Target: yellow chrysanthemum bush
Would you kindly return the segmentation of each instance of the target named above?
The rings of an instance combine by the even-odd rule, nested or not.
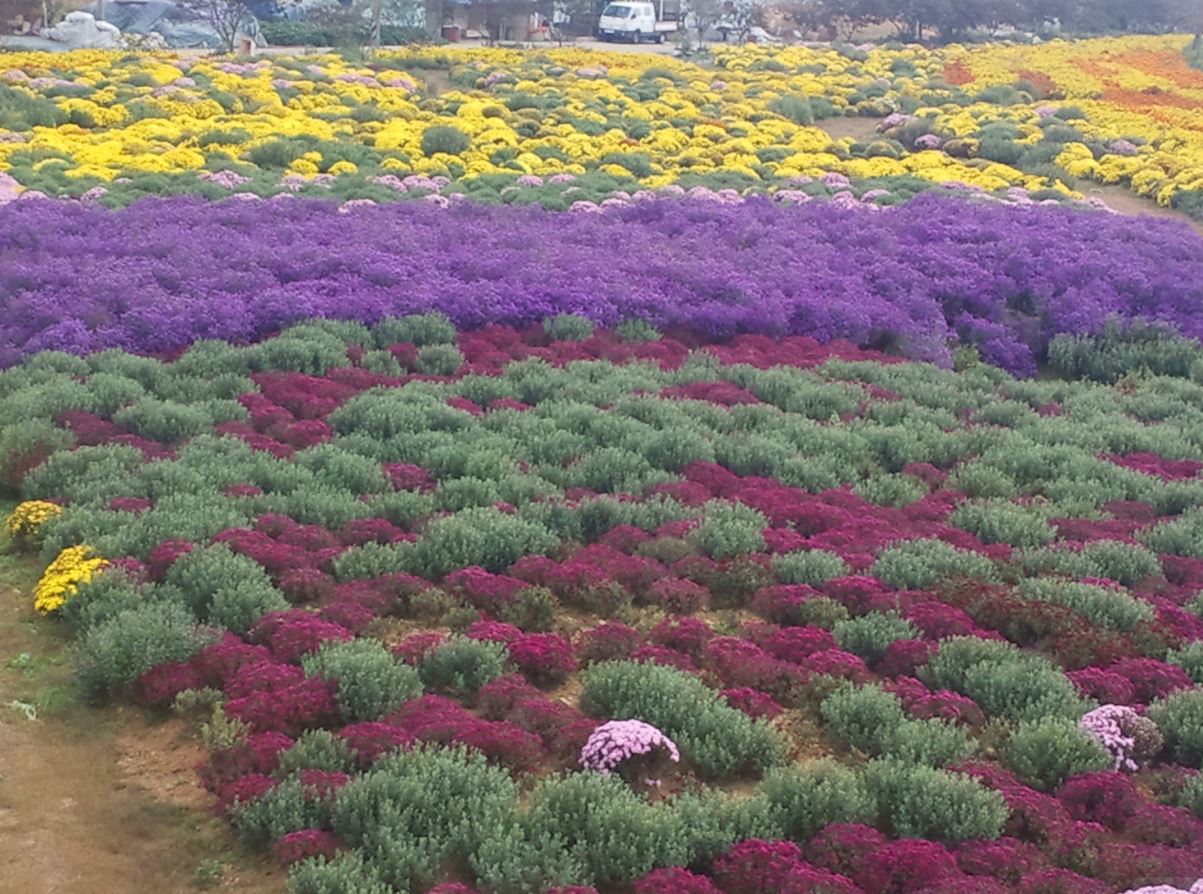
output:
[[[38,500],[21,502],[5,519],[4,528],[20,548],[35,544],[39,541],[38,532],[47,522],[61,515],[64,510],[59,504]]]
[[[674,184],[770,191],[833,174],[854,178],[857,194],[871,188],[905,192],[948,182],[997,193],[1012,189],[1075,198],[1077,179],[1126,184],[1139,193],[1175,205],[1203,181],[1202,73],[1186,66],[1178,37],[1129,37],[1027,46],[992,44],[940,48],[722,47],[704,64],[656,55],[560,49],[541,51],[426,48],[376,53],[369,68],[332,54],[238,62],[216,58],[184,59],[168,54],[14,54],[0,78],[31,107],[28,123],[9,119],[0,134],[0,167],[9,189],[82,196],[115,205],[162,192],[197,192],[215,198],[238,192],[264,196],[287,192],[381,201],[459,191],[486,201],[539,201],[562,208],[575,199],[594,199]],[[427,134],[451,128],[467,136],[467,145],[450,152],[427,144]],[[554,177],[559,189],[532,193]]]
[[[89,582],[96,574],[109,565],[108,561],[97,554],[88,544],[64,548],[45,570],[34,591],[34,607],[37,612],[44,615],[57,612],[76,594],[80,586]]]

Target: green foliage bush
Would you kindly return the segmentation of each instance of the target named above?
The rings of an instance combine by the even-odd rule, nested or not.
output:
[[[302,665],[307,675],[320,677],[337,682],[336,699],[343,718],[348,723],[375,720],[393,711],[406,701],[421,695],[422,687],[417,670],[397,660],[379,641],[366,638],[358,638],[352,641],[326,643],[317,651],[303,656]]]
[[[1022,558],[1025,573],[1055,572],[1077,578],[1092,577],[1113,580],[1125,586],[1131,586],[1147,577],[1161,573],[1161,565],[1156,555],[1141,545],[1109,540],[1097,540],[1086,544],[1079,550],[1052,547],[1025,552]]]
[[[898,640],[919,638],[918,630],[908,621],[892,613],[872,612],[865,615],[838,621],[834,624],[832,631],[840,648],[858,655],[870,664],[880,660],[891,643]]]
[[[1046,717],[1038,720],[1019,723],[1005,742],[1002,751],[1003,761],[1026,782],[1036,788],[1048,791],[1054,789],[1071,776],[1109,769],[1113,764],[1110,755],[1094,736],[1081,729],[1075,721],[1058,717]]]
[[[668,666],[620,661],[595,663],[582,673],[581,708],[596,716],[621,719],[635,718],[656,726],[679,746],[683,759],[689,760],[707,777],[730,777],[763,770],[781,760],[781,743],[771,727],[731,707],[695,676]]]
[[[418,674],[423,685],[431,690],[464,695],[475,693],[481,686],[502,675],[505,671],[508,653],[504,645],[495,642],[474,640],[461,637],[453,637],[423,657],[418,666]]]
[[[171,564],[164,582],[179,591],[184,601],[198,617],[243,634],[263,613],[286,609],[288,605],[281,592],[275,589],[263,567],[250,558],[233,552],[224,543],[197,546]]]
[[[713,499],[705,504],[701,521],[689,534],[689,540],[706,554],[715,559],[726,559],[764,549],[762,530],[769,524],[761,513],[743,504]]]
[[[651,806],[617,777],[584,772],[543,780],[531,792],[531,806],[523,821],[530,840],[561,841],[571,861],[584,867],[586,879],[602,884],[629,883],[657,866],[672,865],[685,857],[679,827],[668,808]]]
[[[825,759],[770,770],[758,788],[768,805],[769,816],[781,835],[798,842],[805,842],[818,831],[832,823],[872,823],[876,814],[875,802],[859,773],[832,760]]]
[[[428,157],[441,153],[458,156],[470,147],[471,139],[467,134],[457,128],[447,125],[433,125],[424,131],[421,140],[421,147],[424,154]]]
[[[370,770],[338,789],[329,826],[344,843],[360,850],[388,884],[399,890],[423,889],[434,883],[451,863],[466,865],[486,840],[513,826],[518,791],[507,770],[489,765],[482,754],[472,751],[429,746],[394,753],[376,762]]]
[[[1149,705],[1148,716],[1159,726],[1167,748],[1179,763],[1203,770],[1203,688],[1175,692]]]
[[[815,586],[848,573],[848,566],[837,554],[821,550],[799,550],[792,552],[777,554],[772,558],[772,570],[777,579],[784,583]]]
[[[1150,604],[1131,596],[1121,589],[1054,578],[1029,578],[1020,583],[1019,592],[1023,598],[1038,601],[1051,602],[1068,608],[1084,617],[1093,625],[1124,631],[1129,630],[1140,622],[1150,620],[1155,616]]]
[[[369,863],[359,851],[347,851],[329,860],[318,857],[304,860],[290,867],[288,882],[290,894],[393,894],[395,889],[383,882]]]
[[[973,754],[974,746],[968,734],[961,728],[938,720],[916,720],[908,717],[897,697],[875,686],[856,687],[844,684],[825,698],[820,705],[820,712],[830,731],[845,744],[871,756],[890,756],[906,763],[916,763],[939,767],[964,759]]]
[[[198,630],[195,617],[184,607],[173,602],[157,601],[121,610],[87,630],[78,641],[74,656],[77,674],[85,694],[91,698],[105,698],[131,684],[144,673],[157,665],[189,659],[205,645],[207,638]]]
[[[1053,539],[1055,533],[1046,520],[1047,510],[1040,505],[1024,506],[1005,499],[963,502],[952,514],[949,521],[955,526],[974,534],[987,544],[1005,543],[1018,548],[1031,548],[1045,545]]]
[[[584,341],[593,335],[594,325],[588,318],[574,314],[559,314],[545,320],[542,326],[550,338],[556,341]]]
[[[1000,578],[993,562],[984,556],[955,548],[941,541],[930,539],[917,539],[896,544],[883,551],[872,566],[871,573],[890,586],[902,589],[929,589],[942,579],[962,577],[986,581],[996,581]]]
[[[867,788],[875,801],[880,824],[896,836],[922,838],[948,842],[998,838],[1010,813],[1001,793],[986,788],[975,780],[961,774],[888,760],[870,762],[865,772]]]
[[[1197,641],[1185,645],[1177,650],[1171,650],[1166,657],[1166,661],[1183,668],[1197,685],[1203,685],[1203,642]]]
[[[1047,717],[1078,718],[1090,707],[1079,697],[1071,681],[1043,656],[1020,651],[1010,643],[967,637],[954,637],[942,641],[939,650],[918,674],[932,688],[954,690],[971,698],[989,715],[1014,721],[1037,720]]]
[[[421,348],[418,356],[417,367],[419,372],[430,375],[451,375],[464,363],[464,357],[458,348],[453,345],[434,344]]]
[[[244,803],[236,802],[230,812],[230,818],[240,839],[251,847],[264,848],[285,835],[305,828],[320,828],[329,824],[330,808],[329,799],[308,796],[298,776],[291,776],[276,785],[258,798]]]
[[[306,731],[300,735],[292,746],[280,754],[279,763],[273,775],[280,779],[284,779],[303,770],[312,769],[335,772],[352,772],[355,767],[355,758],[345,740],[326,730],[315,729]]]
[[[491,507],[472,507],[449,516],[435,519],[425,529],[414,551],[415,570],[420,570],[423,575],[437,578],[460,568],[477,565],[491,571],[501,571],[525,555],[550,551],[558,544],[556,538],[542,525]]]

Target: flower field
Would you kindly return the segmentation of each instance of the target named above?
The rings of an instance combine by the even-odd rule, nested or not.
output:
[[[1185,39],[1131,37],[1016,48],[883,49],[721,48],[712,65],[620,53],[419,50],[383,54],[367,66],[331,56],[237,62],[92,53],[12,55],[0,78],[0,191],[73,196],[122,205],[142,195],[322,193],[378,201],[462,193],[490,202],[598,203],[618,193],[676,185],[793,192],[792,201],[823,193],[820,177],[838,174],[856,197],[888,205],[938,183],[960,183],[1003,197],[1072,198],[1079,178],[1126,184],[1140,194],[1203,216],[1203,157],[1197,110],[1203,91],[1203,74],[1186,64]],[[834,139],[817,124],[846,115],[878,121],[877,137]],[[449,83],[448,90],[427,89],[428,72]],[[1149,84],[1163,80],[1172,87],[1149,92]],[[531,190],[551,179],[560,189]]]
[[[720,49],[705,63],[624,53],[410,50],[355,63],[336,55],[248,61],[127,54],[0,55],[0,489],[11,502],[4,543],[41,563],[26,611],[70,632],[79,690],[92,702],[125,701],[196,720],[206,750],[198,778],[241,842],[287,866],[291,894],[1203,894],[1203,240],[1187,222],[1108,214],[1085,200],[1086,181],[1116,183],[1182,211],[1200,213],[1200,72],[1187,67],[1180,37],[1131,37],[1027,46]],[[868,118],[867,138],[830,135],[842,117]]]

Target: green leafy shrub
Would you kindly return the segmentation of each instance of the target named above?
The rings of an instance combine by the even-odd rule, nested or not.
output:
[[[325,643],[318,651],[303,656],[302,665],[307,675],[320,677],[337,682],[336,699],[344,720],[349,723],[375,720],[393,711],[403,703],[422,694],[422,685],[415,669],[399,661],[379,642],[364,637],[350,641]]]
[[[929,589],[942,579],[962,577],[987,581],[998,581],[998,573],[992,561],[984,556],[955,548],[939,540],[917,539],[896,544],[883,551],[872,566],[871,574],[891,586],[901,589]]]
[[[859,773],[832,760],[816,760],[793,766],[769,770],[757,791],[767,802],[769,816],[781,835],[795,841],[804,842],[830,823],[871,823],[876,815],[875,802]]]
[[[682,857],[678,829],[668,809],[651,806],[617,777],[585,772],[556,777],[540,782],[531,794],[531,805],[524,824],[535,840],[562,840],[571,858],[585,868],[588,879],[603,884],[629,883],[657,866],[673,864]]]
[[[528,587],[517,592],[513,600],[501,606],[498,613],[501,620],[514,625],[527,632],[541,632],[550,630],[556,615],[558,602],[550,590],[543,587]]]
[[[345,784],[336,794],[329,827],[345,843],[360,850],[386,883],[399,890],[424,889],[432,885],[450,863],[466,865],[484,841],[513,826],[518,790],[506,769],[490,766],[480,752],[431,746],[396,752],[376,762],[369,771]]]
[[[456,694],[472,694],[485,684],[502,675],[505,671],[508,654],[504,645],[495,642],[474,640],[461,637],[453,637],[442,645],[424,655],[418,666],[418,674],[422,683],[431,690]]]
[[[798,550],[775,555],[772,560],[772,570],[777,579],[784,583],[816,586],[828,580],[846,575],[849,567],[837,554],[822,550]]]
[[[582,341],[591,337],[594,330],[594,323],[587,318],[576,314],[560,314],[544,320],[543,327],[550,338],[556,341]]]
[[[919,763],[934,766],[944,766],[972,755],[974,747],[967,733],[961,728],[936,720],[914,720],[907,716],[896,696],[875,686],[857,687],[843,684],[821,702],[820,711],[831,732],[845,744],[871,756],[891,756],[907,763]]]
[[[274,773],[277,778],[283,779],[301,771],[312,769],[334,772],[352,772],[355,767],[355,758],[345,740],[326,730],[315,729],[306,731],[299,736],[291,747],[280,754],[279,763]]]
[[[175,561],[168,570],[164,583],[179,591],[187,605],[199,617],[242,634],[264,613],[288,608],[287,602],[260,565],[250,558],[233,552],[224,543],[197,546]]]
[[[418,356],[417,365],[419,372],[430,375],[451,375],[464,363],[464,357],[458,348],[453,345],[436,344],[421,348]]]
[[[596,716],[625,719],[636,718],[656,726],[678,745],[684,758],[692,762],[703,774],[714,777],[728,777],[761,770],[780,762],[781,744],[772,728],[731,707],[695,676],[667,666],[620,661],[595,663],[582,673],[581,708]]]
[[[1003,746],[1002,755],[1004,762],[1026,782],[1036,788],[1046,790],[1054,789],[1071,776],[1108,769],[1113,763],[1109,754],[1096,738],[1079,727],[1075,721],[1057,717],[1047,717],[1042,719],[1018,724]]]
[[[865,615],[838,621],[834,624],[832,631],[841,649],[855,653],[871,664],[881,659],[891,643],[898,640],[918,638],[918,630],[908,621],[892,613],[872,612]]]
[[[471,140],[467,134],[457,128],[447,125],[433,125],[424,131],[421,140],[422,151],[428,158],[440,153],[458,156],[469,148]]]
[[[987,544],[1005,543],[1018,548],[1032,548],[1049,543],[1054,538],[1054,531],[1046,522],[1047,510],[1041,505],[1023,506],[1005,499],[963,502],[952,514],[949,521],[955,526],[974,534]]]
[[[888,760],[870,762],[865,772],[867,787],[875,801],[880,822],[896,836],[920,838],[949,842],[998,838],[1010,813],[1001,793],[986,788],[975,780],[961,774]]]
[[[1199,341],[1181,336],[1168,326],[1110,319],[1098,335],[1061,334],[1054,337],[1048,346],[1048,361],[1053,369],[1073,379],[1086,379],[1111,384],[1131,372],[1145,370],[1161,375],[1187,377],[1199,353]]]
[[[1197,685],[1203,685],[1203,642],[1197,641],[1188,644],[1177,650],[1171,650],[1166,657],[1166,661],[1182,668]]]
[[[299,776],[292,776],[282,781],[254,800],[243,803],[236,802],[230,812],[230,818],[239,837],[250,847],[264,848],[274,841],[292,832],[307,828],[321,828],[329,823],[330,803],[328,798],[308,796]]]
[[[1178,801],[1180,805],[1190,810],[1197,817],[1203,820],[1203,774],[1191,777],[1183,786]]]
[[[1120,589],[1053,578],[1030,578],[1020,583],[1019,592],[1024,599],[1056,603],[1070,609],[1096,625],[1117,630],[1129,630],[1140,622],[1152,619],[1154,615],[1153,609],[1148,603],[1137,599]]]
[[[1203,770],[1203,688],[1175,692],[1149,705],[1148,715],[1160,728],[1167,748],[1180,763]]]
[[[386,348],[397,343],[409,343],[419,347],[440,344],[454,345],[457,340],[457,333],[453,323],[443,314],[434,312],[429,314],[411,315],[403,317],[386,317],[372,327],[372,335],[377,347]]]
[[[159,601],[121,610],[87,630],[79,640],[75,655],[76,671],[85,694],[92,698],[104,698],[131,684],[144,673],[157,665],[189,659],[205,645],[207,639],[197,628],[195,617],[184,606],[171,602]]]
[[[942,641],[939,650],[920,671],[920,677],[932,688],[954,690],[971,698],[989,715],[1016,721],[1041,719],[1047,717],[1078,718],[1089,709],[1089,704],[1079,697],[1073,685],[1065,675],[1042,656],[1021,652],[1011,643],[968,637],[954,637]]]
[[[1113,580],[1125,586],[1130,586],[1146,578],[1161,573],[1161,566],[1156,554],[1145,547],[1120,541],[1098,540],[1083,545],[1080,550],[1051,547],[1027,551],[1022,558],[1025,573],[1031,575],[1047,572],[1059,573],[1077,578],[1092,577]]]
[[[320,857],[310,858],[295,864],[290,868],[288,882],[290,894],[392,894],[396,890],[380,879],[369,861],[358,851],[347,851],[327,860]]]
[[[770,101],[767,108],[798,125],[809,125],[813,124],[815,116],[809,101],[804,97],[786,94]]]
[[[701,523],[689,533],[689,540],[703,552],[715,559],[725,559],[762,550],[764,543],[762,532],[768,523],[762,513],[743,504],[721,500],[711,500],[704,505]]]
[[[556,539],[544,526],[491,507],[471,507],[450,516],[436,519],[426,527],[414,551],[415,569],[427,576],[437,578],[457,569],[477,565],[491,571],[502,571],[524,555],[547,552],[557,545]]]

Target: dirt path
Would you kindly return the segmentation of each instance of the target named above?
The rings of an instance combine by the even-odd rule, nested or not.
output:
[[[285,873],[263,860],[241,852],[225,824],[207,812],[210,798],[198,785],[194,769],[203,751],[183,720],[152,723],[134,709],[87,707],[73,698],[63,636],[53,623],[36,619],[28,606],[34,572],[32,565],[0,555],[0,894],[185,894],[205,888],[249,894],[283,894]]]
[[[1126,187],[1118,185],[1104,185],[1084,183],[1078,187],[1086,196],[1100,198],[1109,208],[1126,215],[1148,215],[1160,218],[1177,220],[1190,226],[1203,236],[1203,223],[1178,210],[1160,206],[1155,201],[1139,196]]]

